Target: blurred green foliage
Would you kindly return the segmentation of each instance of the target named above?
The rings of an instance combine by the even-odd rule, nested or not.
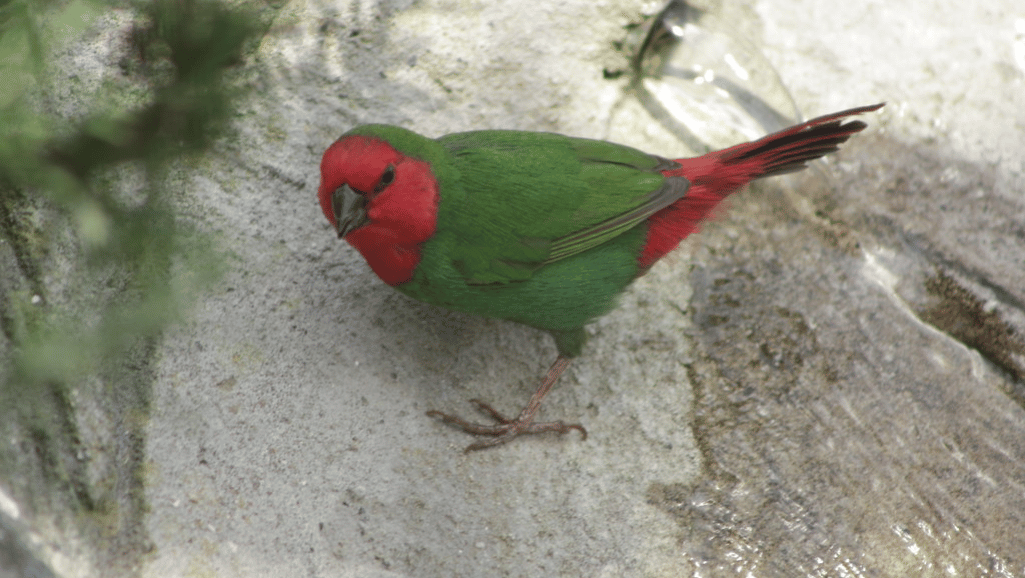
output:
[[[16,267],[0,261],[0,361],[8,365],[2,373],[6,392],[30,390],[33,384],[70,385],[118,361],[137,341],[155,336],[178,317],[197,292],[217,278],[219,267],[208,242],[173,213],[175,195],[182,195],[188,168],[226,131],[239,90],[229,75],[265,29],[257,12],[213,0],[0,0],[0,183],[0,242],[8,242]],[[103,30],[119,32],[106,46],[119,62],[86,94],[79,92],[86,83],[73,81],[80,71],[62,69],[70,61],[62,51],[91,34],[98,19],[108,19]]]
[[[201,0],[0,0],[0,434],[0,484],[27,511],[55,513],[75,528],[69,534],[89,540],[103,576],[135,576],[150,545],[145,533],[145,429],[156,373],[159,337],[219,275],[222,266],[212,240],[196,230],[187,213],[193,168],[206,165],[216,143],[230,138],[230,124],[242,91],[243,62],[272,21],[276,7],[271,1]],[[0,535],[11,532],[0,512]]]

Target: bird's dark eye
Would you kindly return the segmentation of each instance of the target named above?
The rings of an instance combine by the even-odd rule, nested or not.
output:
[[[375,188],[375,192],[378,192],[382,190],[392,182],[394,181],[395,175],[395,169],[394,165],[389,165],[384,172]]]

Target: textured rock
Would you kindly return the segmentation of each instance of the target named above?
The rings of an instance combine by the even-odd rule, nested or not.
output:
[[[360,122],[392,122],[429,135],[479,128],[546,130],[621,142],[669,156],[689,153],[629,95],[626,54],[617,49],[648,4],[631,0],[520,3],[293,0],[283,6],[246,74],[259,88],[236,118],[237,135],[189,174],[177,201],[184,218],[215,235],[230,264],[225,278],[157,347],[145,390],[153,395],[143,453],[146,513],[134,521],[135,551],[153,544],[138,573],[143,576],[507,576],[862,575],[866,576],[1015,575],[1025,574],[1023,499],[1025,330],[1025,200],[1025,116],[1025,23],[1009,19],[1011,0],[990,0],[953,10],[937,0],[829,4],[768,0],[722,7],[775,66],[807,117],[883,100],[889,103],[841,153],[800,175],[758,184],[632,287],[617,310],[590,326],[591,342],[546,400],[540,418],[581,420],[592,435],[527,438],[494,450],[463,455],[467,437],[424,416],[426,409],[468,412],[471,396],[512,411],[526,399],[556,352],[548,337],[528,328],[452,313],[408,300],[379,282],[355,251],[336,240],[314,201],[320,152],[341,133]],[[20,521],[45,534],[43,520],[23,513]]]

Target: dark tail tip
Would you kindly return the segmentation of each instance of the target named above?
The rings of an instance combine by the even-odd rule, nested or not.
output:
[[[877,110],[885,105],[885,102],[872,105],[858,107],[818,117],[762,138],[736,151],[736,155],[725,160],[730,163],[758,159],[762,160],[757,178],[782,174],[801,170],[807,162],[838,150],[839,145],[845,142],[853,135],[863,130],[869,125],[857,119],[843,124],[842,120],[847,117]]]

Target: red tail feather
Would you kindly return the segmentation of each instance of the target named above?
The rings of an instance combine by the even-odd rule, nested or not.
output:
[[[867,125],[861,121],[841,122],[847,117],[880,109],[883,103],[851,109],[816,118],[765,137],[759,140],[689,159],[678,159],[679,168],[663,171],[665,176],[683,176],[691,182],[691,187],[683,198],[649,217],[649,231],[638,264],[644,270],[677,246],[683,239],[696,230],[712,209],[728,196],[755,179],[797,171],[805,168],[807,162],[833,152],[852,135],[864,129]]]

